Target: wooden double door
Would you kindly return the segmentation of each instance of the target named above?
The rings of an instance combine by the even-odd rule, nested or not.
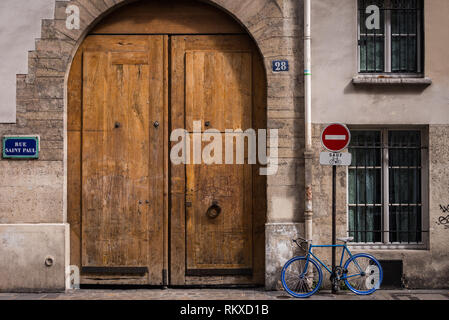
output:
[[[224,137],[225,129],[266,128],[265,80],[263,64],[255,47],[246,35],[186,36],[150,35],[97,35],[87,37],[75,56],[68,83],[68,219],[71,226],[71,264],[80,266],[82,284],[144,284],[151,285],[264,284],[264,229],[266,210],[266,181],[255,164],[195,164],[192,151],[190,164],[175,164],[170,159],[170,150],[180,141],[170,141],[172,130],[185,129],[191,143],[183,149],[193,150],[194,137],[211,128]],[[200,140],[200,147],[205,148],[208,142]],[[200,125],[194,130],[195,120]]]

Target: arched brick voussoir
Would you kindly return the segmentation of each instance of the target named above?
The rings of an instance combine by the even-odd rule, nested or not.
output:
[[[218,6],[226,10],[236,18],[243,24],[247,27],[251,25],[259,17],[283,17],[282,7],[279,5],[277,0],[209,0],[209,2]]]
[[[269,41],[264,41],[267,37],[278,38],[285,37],[286,33],[290,36],[293,30],[286,30],[285,20],[282,26],[280,23],[285,17],[285,12],[290,12],[291,3],[279,0],[208,0],[209,3],[222,9],[230,14],[244,26],[254,38],[262,53],[270,52],[272,48]],[[132,2],[132,0],[72,0],[70,1],[55,1],[55,20],[51,23],[47,22],[46,26],[47,33],[57,34],[59,38],[66,38],[79,43],[96,21],[100,19],[110,10],[117,6]],[[66,26],[66,20],[68,16],[66,12],[66,8],[71,5],[76,5],[80,10],[80,28],[77,30],[69,30]],[[49,30],[54,27],[53,31]]]
[[[227,11],[245,27],[256,42],[263,56],[265,57],[273,52],[273,47],[288,47],[287,43],[282,44],[287,37],[293,37],[297,36],[296,31],[299,29],[295,25],[298,19],[290,13],[297,10],[296,6],[293,6],[291,1],[273,0],[219,0],[210,0],[209,2],[218,6]],[[285,12],[288,12],[290,17],[286,23]],[[280,54],[290,54],[290,52],[283,52]],[[273,45],[274,38],[276,45]]]

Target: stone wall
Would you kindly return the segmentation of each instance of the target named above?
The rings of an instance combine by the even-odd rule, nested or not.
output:
[[[441,218],[447,218],[449,211],[444,212],[444,208],[449,207],[449,126],[437,125],[430,125],[429,130],[429,153],[427,161],[429,162],[429,187],[428,191],[429,201],[429,206],[423,208],[424,219],[428,219],[429,227],[423,234],[423,238],[428,237],[429,246],[420,250],[403,248],[399,249],[390,249],[386,247],[381,249],[359,248],[350,248],[353,254],[361,252],[370,253],[380,260],[403,260],[403,286],[411,289],[430,288],[447,288],[449,281],[449,274],[445,271],[449,270],[449,251],[447,247],[449,240],[449,228],[439,222]],[[314,181],[313,185],[314,193],[313,205],[314,209],[313,232],[313,241],[317,244],[330,244],[332,239],[332,169],[328,166],[320,166],[319,161],[319,153],[322,149],[320,142],[320,134],[325,125],[314,125],[313,138],[315,148],[314,157]],[[337,171],[337,237],[347,236],[347,171],[346,167],[339,167]],[[317,255],[330,265],[331,261],[331,249],[316,249]],[[324,286],[330,288],[329,276],[324,276]],[[339,259],[341,251],[337,251],[337,259]],[[423,197],[426,197],[426,190],[423,190]]]
[[[38,134],[41,138],[40,159],[35,161],[18,161],[0,160],[0,194],[0,223],[4,224],[0,230],[0,236],[8,238],[17,231],[18,224],[26,223],[37,233],[41,233],[46,240],[41,243],[42,249],[33,255],[34,246],[28,244],[41,239],[31,237],[29,232],[23,235],[25,247],[16,248],[16,253],[20,255],[21,267],[13,260],[8,269],[8,276],[0,278],[0,289],[17,290],[57,290],[64,287],[63,268],[54,269],[56,279],[42,278],[37,282],[33,282],[39,275],[33,266],[41,264],[42,259],[53,246],[58,246],[58,255],[67,256],[65,244],[42,224],[54,224],[65,228],[66,184],[66,139],[65,110],[66,102],[65,83],[73,56],[92,26],[111,11],[131,1],[121,0],[74,0],[55,2],[55,19],[43,20],[41,38],[36,40],[36,49],[29,52],[28,75],[17,75],[17,124],[0,124],[0,135]],[[215,0],[208,2],[225,10],[245,27],[258,45],[265,60],[268,84],[268,129],[279,129],[280,146],[279,150],[280,160],[278,175],[268,177],[268,223],[294,223],[302,221],[303,155],[303,80],[302,35],[303,17],[302,2],[293,0]],[[273,251],[267,257],[267,288],[272,288],[280,274],[280,266],[289,254]],[[79,30],[67,30],[66,25],[66,9],[67,5],[77,5],[80,10],[81,25]],[[271,73],[271,61],[275,59],[289,59],[291,67],[289,73]],[[278,240],[277,229],[267,228],[267,249]],[[22,282],[8,282],[7,278],[22,277]],[[8,254],[0,252],[2,259],[15,251],[11,246]],[[27,272],[17,271],[28,265]],[[65,258],[65,267],[70,263]]]

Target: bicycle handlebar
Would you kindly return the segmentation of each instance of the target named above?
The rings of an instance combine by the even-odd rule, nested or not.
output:
[[[301,240],[301,242],[307,242],[310,240],[307,240],[301,237],[297,237],[299,238],[293,240],[295,243],[297,240]]]

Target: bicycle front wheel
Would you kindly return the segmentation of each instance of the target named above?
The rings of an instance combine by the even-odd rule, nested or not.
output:
[[[284,289],[291,295],[294,297],[303,298],[309,297],[319,290],[322,280],[322,271],[317,262],[312,259],[307,260],[306,257],[295,257],[288,261],[283,267],[281,276]]]
[[[351,291],[359,295],[367,295],[371,294],[380,288],[383,276],[383,272],[380,264],[373,256],[366,254],[356,254],[347,260],[344,267],[345,271],[346,271],[344,279],[347,286]]]

